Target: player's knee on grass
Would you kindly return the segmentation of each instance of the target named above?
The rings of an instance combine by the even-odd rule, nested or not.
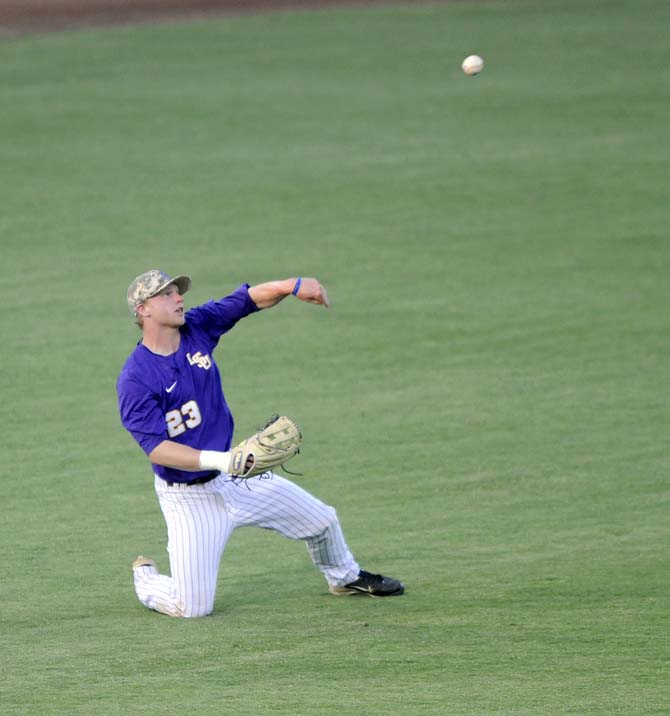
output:
[[[204,596],[191,601],[191,603],[181,603],[178,616],[186,618],[195,618],[207,616],[213,612],[214,604],[214,599]]]

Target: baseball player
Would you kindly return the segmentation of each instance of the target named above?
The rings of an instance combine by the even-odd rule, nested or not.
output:
[[[252,526],[274,530],[288,538],[304,541],[312,561],[323,574],[333,595],[365,594],[376,597],[401,595],[405,587],[398,580],[362,570],[347,546],[334,508],[325,504],[294,483],[270,471],[241,480],[234,478],[230,460],[234,421],[222,390],[219,370],[212,355],[221,337],[243,317],[274,306],[288,296],[324,307],[329,305],[326,289],[315,278],[293,278],[254,285],[243,284],[226,297],[185,311],[183,296],[192,285],[189,276],[172,277],[155,269],[139,275],[127,289],[128,306],[142,332],[142,339],[126,361],[116,384],[122,423],[146,453],[153,467],[155,489],[167,527],[170,576],[160,573],[154,560],[140,556],[132,564],[135,593],[146,607],[174,617],[198,617],[213,611],[219,564],[229,536],[239,527]]]

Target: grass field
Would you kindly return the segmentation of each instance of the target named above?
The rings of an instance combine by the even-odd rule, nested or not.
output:
[[[665,0],[524,0],[507,2],[339,9],[18,38],[0,42],[2,303],[4,431],[0,709],[4,716],[241,715],[317,716],[347,712],[410,716],[668,715],[670,708],[668,557],[669,238],[670,68],[667,40],[670,9]],[[240,436],[277,408],[294,415],[306,428],[299,483],[336,506],[350,545],[365,567],[404,579],[407,595],[392,600],[332,599],[301,545],[258,530],[235,533],[222,563],[215,615],[201,620],[172,620],[141,608],[132,591],[129,562],[140,552],[167,564],[164,529],[146,460],[119,424],[114,384],[121,365],[139,337],[123,302],[129,280],[150,266],[194,276],[190,305],[224,294],[238,285],[299,274],[319,276],[331,291],[330,312],[292,301],[241,323],[216,350]],[[483,75],[466,79],[459,62],[474,51],[488,60]]]

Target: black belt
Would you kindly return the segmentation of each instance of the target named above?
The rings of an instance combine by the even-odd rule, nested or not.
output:
[[[176,484],[182,484],[186,486],[192,486],[194,485],[205,484],[213,480],[221,474],[219,471],[213,471],[203,476],[188,482],[178,483],[166,481],[167,486],[171,487]]]

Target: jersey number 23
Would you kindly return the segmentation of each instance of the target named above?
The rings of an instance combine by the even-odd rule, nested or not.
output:
[[[191,429],[197,427],[202,421],[200,410],[195,400],[190,400],[181,406],[181,408],[169,411],[165,416],[169,436],[173,438],[178,436],[185,432],[187,428]]]

